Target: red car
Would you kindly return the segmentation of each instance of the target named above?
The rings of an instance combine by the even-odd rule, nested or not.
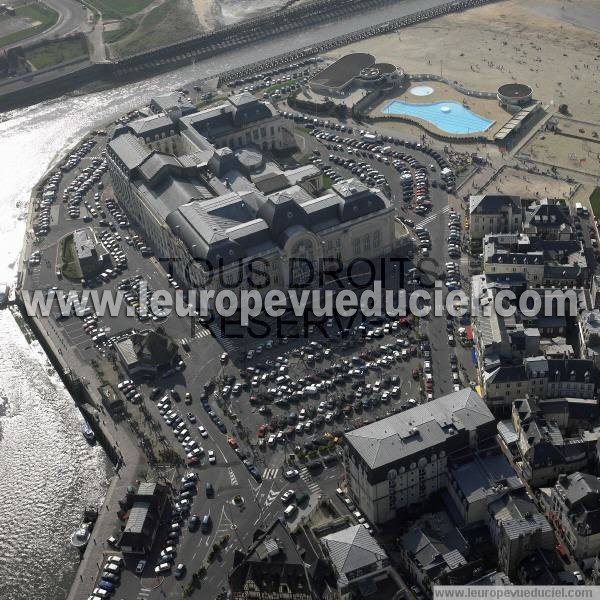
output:
[[[235,438],[233,437],[228,437],[227,441],[230,446],[230,447],[234,449],[238,447],[238,444]]]
[[[565,563],[570,563],[570,558],[568,553],[566,549],[563,545],[559,543],[555,547],[556,550]]]

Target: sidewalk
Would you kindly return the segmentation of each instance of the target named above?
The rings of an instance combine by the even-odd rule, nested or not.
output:
[[[99,510],[98,519],[66,600],[86,600],[90,595],[100,571],[106,554],[113,554],[117,551],[113,549],[106,542],[107,538],[114,534],[120,522],[117,516],[120,507],[118,501],[125,498],[128,486],[135,483],[139,467],[143,464],[141,454],[125,430],[126,424],[117,426],[110,419],[100,415],[102,426],[106,433],[107,437],[111,437],[123,456],[123,462],[110,484],[103,505]]]
[[[118,501],[125,498],[128,485],[134,485],[139,476],[139,470],[146,464],[143,456],[126,422],[117,425],[105,412],[96,391],[98,383],[95,374],[89,365],[82,363],[80,358],[70,348],[65,346],[61,340],[57,340],[64,350],[58,350],[52,335],[60,336],[59,333],[50,334],[42,321],[38,320],[38,325],[45,333],[45,337],[54,354],[63,365],[86,381],[85,385],[101,412],[88,405],[84,405],[85,410],[93,417],[106,436],[108,442],[122,456],[122,462],[111,481],[102,505],[98,510],[98,517],[69,593],[66,600],[85,600],[89,597],[100,571],[106,554],[113,554],[118,552],[107,544],[106,539],[117,532],[120,522],[117,515],[120,508]]]

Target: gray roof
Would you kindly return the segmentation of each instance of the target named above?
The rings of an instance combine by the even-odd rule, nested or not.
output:
[[[347,443],[358,453],[371,469],[379,468],[402,458],[411,456],[438,445],[462,430],[475,431],[479,425],[495,422],[492,414],[479,395],[470,388],[466,388],[360,428],[345,434]]]
[[[262,101],[247,92],[238,95],[229,97],[227,101],[217,106],[211,107],[188,116],[184,117],[180,120],[183,125],[192,128],[202,135],[212,138],[231,134],[240,130],[251,124],[258,123],[276,116],[277,112],[269,103]]]
[[[181,93],[173,92],[173,93],[155,97],[151,101],[151,108],[156,112],[169,112],[170,110],[177,109],[181,110],[183,114],[197,111],[195,107],[185,95]]]
[[[511,520],[503,523],[503,527],[508,537],[513,540],[532,533],[538,530],[547,533],[552,532],[552,528],[544,516],[538,513]]]
[[[441,511],[439,512],[426,514],[416,521],[406,533],[401,537],[401,545],[408,554],[431,579],[435,579],[438,575],[444,572],[466,564],[465,557],[470,549],[462,533],[453,523],[448,513]]]
[[[481,454],[474,456],[472,460],[451,467],[451,471],[458,488],[462,493],[466,503],[474,503],[494,496],[503,490],[522,488],[523,484],[518,477],[514,469],[499,450],[489,455]]]
[[[386,553],[363,525],[355,525],[323,537],[321,542],[328,552],[340,580],[347,581],[346,574],[368,566],[388,558]]]
[[[502,366],[485,376],[485,380],[487,384],[493,383],[494,384],[516,381],[523,381],[527,379],[527,375],[525,367],[522,365],[512,366]]]
[[[516,212],[520,212],[521,208],[520,198],[516,196],[485,194],[483,195],[474,195],[470,196],[470,214],[497,214],[504,208],[512,207],[512,210]]]
[[[148,136],[159,135],[164,132],[171,131],[175,132],[176,128],[173,122],[169,117],[162,115],[154,115],[142,118],[128,123],[128,127],[138,136]]]
[[[142,164],[152,152],[144,143],[131,133],[125,133],[110,141],[108,145],[109,149],[113,151],[126,167],[127,169],[132,170]]]
[[[142,501],[136,501],[131,508],[125,528],[123,532],[130,533],[142,533],[147,519],[151,504],[151,502],[146,500]]]
[[[317,231],[385,209],[390,209],[389,201],[371,189],[360,187],[338,188],[345,195],[341,196],[338,190],[314,201],[307,198],[306,192],[297,186],[266,196],[255,189],[244,190],[244,186],[237,186],[237,179],[233,186],[239,190],[202,202],[192,202],[179,207],[166,218],[166,222],[186,245],[195,258],[208,261],[212,265],[225,264],[284,246],[293,234],[303,228],[308,231]],[[255,224],[256,220],[262,221],[265,225]]]

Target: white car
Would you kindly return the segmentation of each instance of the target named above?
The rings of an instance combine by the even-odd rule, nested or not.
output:
[[[154,572],[155,570],[155,574],[161,574],[170,570],[172,568],[171,567],[170,563],[164,562],[166,563],[162,563],[155,567]]]
[[[216,458],[215,454],[213,450],[209,450],[208,453],[208,459],[210,464],[215,464],[216,462]]]
[[[199,425],[198,430],[202,438],[206,438],[208,437],[208,433],[204,427]]]
[[[284,477],[289,480],[297,478],[299,475],[299,471],[296,469],[289,469],[285,471],[284,472]]]
[[[295,491],[293,490],[288,490],[281,495],[281,500],[283,504],[288,504],[295,496]]]

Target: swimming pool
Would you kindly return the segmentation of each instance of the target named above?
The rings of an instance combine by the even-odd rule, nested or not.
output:
[[[413,116],[428,121],[443,131],[454,134],[473,133],[485,131],[495,122],[473,112],[459,103],[451,101],[443,101],[432,103],[410,103],[399,100],[393,100],[382,110],[385,114]]]

